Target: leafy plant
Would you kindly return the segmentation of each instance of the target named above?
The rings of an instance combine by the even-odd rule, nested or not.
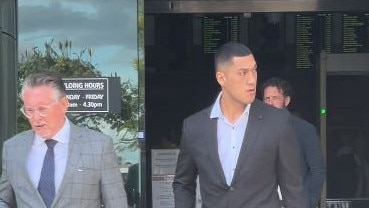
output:
[[[23,81],[28,74],[43,70],[57,71],[65,77],[102,77],[101,73],[94,64],[91,63],[92,57],[92,49],[90,48],[81,50],[78,54],[72,54],[72,42],[68,40],[63,41],[58,43],[56,50],[52,39],[50,42],[45,43],[43,51],[37,47],[29,51],[23,52],[19,63],[18,80],[18,95]],[[107,131],[119,138],[119,140],[115,145],[118,151],[126,149],[134,150],[138,147],[137,143],[138,133],[138,124],[139,120],[143,120],[143,113],[138,112],[144,108],[139,108],[139,92],[137,87],[130,81],[125,81],[121,83],[122,98],[121,96],[121,110],[120,114],[100,113],[69,114],[68,117],[74,124],[86,126],[101,132]],[[18,132],[26,130],[30,128],[28,122],[19,111],[17,114],[17,128]],[[19,110],[22,104],[19,98],[17,104]]]

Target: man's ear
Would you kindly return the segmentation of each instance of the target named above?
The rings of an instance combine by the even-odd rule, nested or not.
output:
[[[68,101],[67,97],[63,97],[60,102],[61,102],[62,106],[64,107],[65,111],[67,111],[69,106],[69,99]]]
[[[289,96],[285,96],[284,101],[284,106],[287,107],[288,107],[289,103],[290,105],[291,97]]]
[[[224,85],[225,79],[224,73],[220,71],[217,71],[215,75],[216,77],[216,79],[219,85],[222,86]]]

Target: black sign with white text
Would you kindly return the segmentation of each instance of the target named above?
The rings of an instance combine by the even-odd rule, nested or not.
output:
[[[99,112],[106,113],[120,113],[120,92],[119,78],[115,77],[110,77],[108,78],[63,78],[64,83],[67,94],[67,97],[69,101],[69,107],[68,112],[82,113],[86,112],[91,113],[95,113]],[[111,89],[112,85],[115,87]],[[117,87],[119,89],[113,89]]]

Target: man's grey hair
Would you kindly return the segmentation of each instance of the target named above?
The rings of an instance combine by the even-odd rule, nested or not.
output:
[[[53,88],[55,91],[55,99],[59,99],[65,96],[66,94],[65,87],[63,82],[62,77],[58,72],[50,71],[42,71],[40,72],[32,73],[25,78],[21,91],[21,98],[23,101],[25,89],[46,86]]]

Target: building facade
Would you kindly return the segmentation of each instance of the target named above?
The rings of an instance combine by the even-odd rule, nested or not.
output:
[[[107,2],[92,0],[88,3],[76,1],[72,3],[57,1],[0,0],[0,137],[2,142],[21,130],[24,125],[20,118],[17,91],[19,74],[28,68],[33,54],[56,54],[51,58],[56,64],[48,67],[68,68],[71,72],[75,70],[68,62],[62,66],[65,57],[71,62],[77,60],[91,71],[98,71],[102,77],[119,77],[122,94],[122,114],[91,114],[96,120],[78,120],[78,115],[74,117],[79,124],[98,129],[112,137],[121,160],[121,167],[123,178],[134,173],[135,181],[126,182],[136,190],[133,206],[159,208],[161,203],[173,208],[171,196],[160,197],[160,193],[170,190],[175,158],[166,158],[168,170],[160,169],[160,157],[169,153],[175,155],[180,141],[181,125],[184,118],[210,104],[217,95],[218,88],[214,80],[208,78],[213,76],[212,58],[215,49],[214,45],[222,44],[213,40],[229,41],[233,40],[245,43],[255,52],[258,61],[260,82],[272,76],[280,76],[290,81],[297,92],[293,108],[318,128],[327,167],[327,182],[322,193],[320,207],[345,207],[356,208],[369,206],[369,175],[366,171],[366,165],[369,155],[364,153],[369,146],[369,118],[368,97],[361,92],[369,86],[369,6],[366,0],[348,2],[344,0],[298,1],[281,0],[277,1],[262,0],[258,1],[205,1],[127,0]],[[344,164],[341,160],[346,149],[350,149],[353,157],[360,154],[361,162],[353,161]],[[351,172],[354,177],[342,180],[346,172]],[[104,116],[115,121],[109,127]]]

